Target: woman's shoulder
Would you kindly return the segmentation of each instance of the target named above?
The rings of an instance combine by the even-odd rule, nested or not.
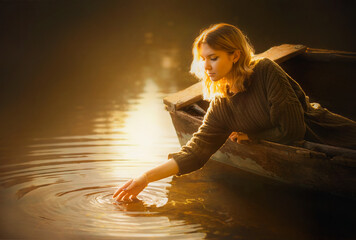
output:
[[[276,67],[276,63],[272,60],[267,58],[264,58],[260,59],[256,59],[254,63],[253,73],[251,75],[247,80],[246,78],[246,85],[248,86],[253,82],[257,82],[262,83],[267,76],[268,78],[269,73],[275,69]]]
[[[278,67],[278,64],[272,60],[268,58],[264,58],[256,60],[258,62],[255,64],[255,68],[254,68],[256,71],[261,70],[267,70],[271,68],[275,68]]]
[[[287,75],[281,66],[280,66],[274,61],[268,58],[262,58],[264,59],[259,59],[255,66],[254,72],[258,78],[262,78],[268,80],[277,80],[281,78],[283,75],[283,77]]]

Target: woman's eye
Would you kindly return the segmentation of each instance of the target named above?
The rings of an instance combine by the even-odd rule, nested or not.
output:
[[[211,58],[212,61],[216,61],[218,58],[219,57],[215,57]]]

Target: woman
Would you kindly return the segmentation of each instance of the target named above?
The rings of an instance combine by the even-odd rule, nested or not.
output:
[[[210,100],[210,105],[201,126],[188,143],[177,153],[170,154],[168,161],[127,182],[114,193],[113,198],[124,201],[133,199],[151,182],[173,175],[182,175],[196,170],[202,167],[208,160],[225,142],[228,138],[239,143],[244,140],[255,139],[262,139],[284,144],[288,144],[305,139],[326,144],[356,149],[356,122],[330,112],[317,104],[310,104],[308,98],[298,84],[275,63],[268,59],[252,60],[253,50],[243,33],[237,27],[227,24],[216,24],[203,31],[196,39],[193,46],[193,61],[190,72],[203,81],[203,91],[204,99]]]

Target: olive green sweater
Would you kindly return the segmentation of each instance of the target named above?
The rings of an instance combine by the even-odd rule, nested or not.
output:
[[[225,142],[232,132],[244,132],[252,139],[261,139],[286,144],[291,144],[296,141],[304,139],[331,145],[356,148],[356,123],[353,121],[331,112],[317,104],[310,104],[309,99],[297,82],[292,79],[281,67],[271,60],[263,59],[257,63],[251,76],[246,80],[247,90],[237,94],[230,98],[218,98],[211,102],[202,124],[199,129],[188,142],[178,153],[169,154],[169,158],[173,158],[177,162],[179,169],[179,175],[189,173],[202,167],[208,160]]]

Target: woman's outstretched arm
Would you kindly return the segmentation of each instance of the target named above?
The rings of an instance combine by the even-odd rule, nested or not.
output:
[[[179,171],[178,165],[174,159],[169,159],[169,160],[153,168],[141,175],[135,178],[128,181],[123,185],[114,193],[113,197],[118,201],[122,201],[131,200],[135,199],[138,194],[148,185],[148,183],[152,182],[174,175],[178,173]]]

